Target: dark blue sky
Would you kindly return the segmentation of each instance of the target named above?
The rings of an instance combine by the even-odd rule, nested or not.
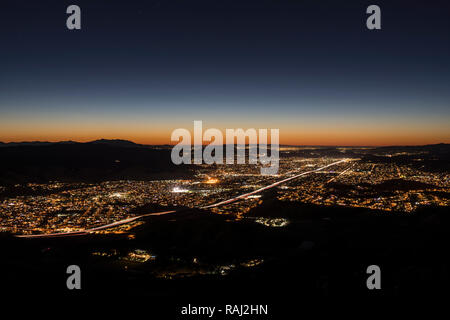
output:
[[[193,120],[203,120],[208,127],[259,127],[280,128],[281,141],[302,144],[404,144],[450,142],[450,5],[445,1],[274,1],[263,0],[257,1],[104,1],[2,1],[0,8],[0,116],[0,141],[73,139],[86,140],[103,137],[117,137],[153,143],[169,140],[171,130],[180,126],[190,128]],[[369,4],[378,4],[382,11],[382,30],[370,31],[365,27],[366,9]],[[66,30],[66,6],[78,4],[82,11],[82,31]],[[352,138],[357,133],[361,135],[359,141]],[[327,139],[334,135],[337,141]]]

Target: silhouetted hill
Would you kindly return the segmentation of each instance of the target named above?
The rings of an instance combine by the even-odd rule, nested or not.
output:
[[[374,163],[391,163],[399,165],[407,165],[422,171],[439,172],[450,170],[450,144],[441,143],[441,144],[418,146],[403,146],[381,147],[372,150],[372,151],[362,155],[362,160]]]
[[[91,142],[87,142],[90,144],[100,144],[112,146],[117,147],[144,147],[143,145],[132,142],[127,140],[115,139],[111,140],[105,139],[100,139]]]
[[[55,144],[54,142],[38,141],[25,141],[23,142],[12,142],[6,143],[0,142],[0,147],[4,147],[21,146],[41,146]],[[62,142],[56,142],[59,143],[64,143]]]
[[[142,180],[171,178],[189,175],[189,171],[184,166],[175,166],[172,162],[170,156],[170,149],[154,148],[138,145],[128,141],[118,140],[99,140],[94,142],[84,143],[52,143],[36,145],[24,144],[4,146],[0,149],[0,165],[2,169],[0,173],[0,184],[12,184],[30,182],[45,182],[54,180],[61,181],[81,181],[85,182],[94,181],[132,179]]]
[[[70,141],[49,142],[47,141],[25,141],[21,142],[10,142],[8,143],[0,142],[0,147],[24,146],[46,146],[50,145],[69,144],[84,144],[80,142]],[[115,139],[100,139],[89,142],[86,142],[86,144],[102,144],[120,147],[133,147],[144,146],[127,140]]]
[[[161,297],[170,301],[178,297],[203,298],[210,296],[225,298],[233,297],[282,299],[284,304],[291,299],[295,302],[306,297],[337,299],[341,297],[350,300],[366,297],[374,300],[374,294],[388,298],[415,297],[423,295],[436,296],[446,292],[449,283],[447,251],[449,218],[447,207],[426,207],[415,213],[407,214],[387,214],[363,208],[325,207],[291,202],[282,206],[278,201],[272,201],[250,211],[247,219],[231,222],[225,215],[214,215],[202,210],[184,210],[168,216],[154,216],[146,218],[146,222],[133,230],[133,238],[114,234],[77,237],[26,240],[0,234],[0,247],[2,254],[1,273],[8,275],[1,284],[5,291],[23,298],[24,295],[67,296],[72,293],[65,288],[64,270],[75,261],[83,268],[83,294],[92,297],[110,295],[115,296],[131,292],[136,296]],[[372,264],[379,265],[382,271],[382,290],[375,292],[366,289],[367,267]],[[283,217],[291,221],[285,228],[267,228],[249,217]],[[122,258],[137,248],[152,253],[157,258],[144,263],[128,262]],[[259,258],[263,263],[249,268],[240,263]],[[211,271],[232,265],[228,275]],[[114,256],[93,256],[93,252],[117,252]],[[286,288],[296,284],[294,294]]]
[[[443,152],[450,152],[450,144],[442,143],[438,143],[440,144],[435,144],[419,146],[387,146],[375,148],[379,151],[392,151],[392,150],[396,151],[400,150],[411,151],[422,151]]]

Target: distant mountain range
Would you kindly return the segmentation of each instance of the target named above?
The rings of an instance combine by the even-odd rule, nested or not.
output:
[[[111,140],[105,139],[101,139],[88,142],[64,141],[57,142],[39,141],[12,142],[6,143],[0,141],[0,147],[21,146],[38,146],[59,145],[63,145],[86,144],[101,144],[120,147],[142,147],[145,145],[138,144],[131,141],[125,140],[115,139]]]
[[[128,140],[118,139],[100,139],[88,142],[66,141],[53,142],[43,141],[34,141],[12,142],[5,143],[0,141],[0,147],[21,146],[40,146],[72,144],[80,144],[107,145],[121,147],[138,147],[161,146],[170,146],[168,145],[149,145],[139,144]],[[403,148],[407,149],[428,148],[432,148],[441,147],[446,148],[450,147],[450,144],[444,143],[440,143],[436,144],[423,145],[411,146],[392,146],[372,147],[375,149],[383,150],[388,150],[392,148]],[[283,145],[279,145],[285,147],[321,147],[325,148],[342,147],[352,147],[350,146],[311,146]],[[356,148],[359,147],[369,147],[367,146],[352,146]]]
[[[0,143],[0,185],[12,185],[33,182],[45,183],[49,181],[92,182],[111,180],[138,180],[177,179],[192,176],[194,166],[184,165],[174,165],[171,160],[171,148],[168,144],[155,146],[138,144],[125,140],[113,140],[101,139],[89,142],[62,141],[58,142],[42,142],[38,141],[11,143]],[[350,148],[344,151],[339,147],[302,147],[282,154],[282,156],[311,158],[322,157],[347,157],[360,158],[371,163],[382,162],[394,162],[417,167],[423,170],[441,171],[450,170],[450,144],[437,144],[436,145],[396,147],[362,148]],[[393,155],[388,158],[382,154]]]
[[[55,142],[40,142],[0,143],[0,185],[6,185],[31,182],[66,181],[92,182],[110,180],[125,180],[129,179],[138,180],[169,179],[189,176],[189,169],[182,165],[176,166],[171,162],[170,148],[146,146],[123,140],[109,140],[103,139],[84,143],[71,141]]]

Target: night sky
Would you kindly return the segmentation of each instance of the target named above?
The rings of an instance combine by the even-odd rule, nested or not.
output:
[[[171,131],[177,128],[192,129],[194,120],[203,120],[203,127],[230,128],[280,128],[280,143],[304,145],[376,145],[450,143],[450,4],[446,1],[330,1],[320,0],[198,1],[194,0],[128,1],[97,0],[83,1],[2,1],[0,5],[0,141],[46,140],[51,141],[67,140],[86,141],[102,138],[117,138],[152,144],[169,143]],[[82,30],[72,32],[66,28],[66,7],[71,4],[80,5],[82,13]],[[382,30],[369,31],[366,27],[366,9],[371,3],[381,6]]]

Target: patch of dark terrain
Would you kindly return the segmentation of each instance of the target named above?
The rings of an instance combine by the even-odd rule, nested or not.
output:
[[[428,172],[446,172],[450,171],[450,144],[434,144],[436,145],[416,146],[392,147],[383,147],[377,148],[365,154],[361,157],[362,161],[370,163],[381,163],[385,164],[387,163],[399,165],[406,165],[416,169]]]
[[[352,197],[352,195],[356,198],[374,198],[394,196],[399,190],[404,192],[420,190],[422,192],[431,194],[435,193],[437,195],[439,194],[445,197],[448,197],[449,193],[442,191],[431,191],[435,189],[439,189],[439,187],[434,185],[421,182],[402,179],[391,179],[378,184],[361,183],[357,185],[347,184],[336,182],[328,183],[326,192],[324,190],[324,196],[331,194],[335,196],[339,196]]]
[[[150,180],[187,178],[192,176],[192,168],[183,165],[177,166],[172,163],[169,148],[159,148],[122,142],[109,142],[101,140],[88,143],[63,143],[31,145],[13,145],[0,148],[0,165],[2,169],[0,173],[0,185],[6,186],[18,184],[35,183],[47,183],[51,181],[94,183],[115,180]]]
[[[4,234],[0,242],[0,249],[2,253],[1,273],[10,275],[3,283],[4,288],[17,294],[40,292],[69,295],[65,285],[67,265],[79,264],[83,271],[83,290],[76,294],[87,296],[104,295],[122,295],[168,297],[253,297],[288,300],[292,298],[290,287],[296,292],[295,297],[350,297],[357,298],[375,296],[395,297],[440,294],[449,284],[448,247],[449,207],[425,207],[411,214],[387,213],[360,208],[324,207],[294,203],[281,205],[278,201],[265,201],[262,205],[248,214],[253,217],[284,218],[291,222],[285,227],[269,227],[256,223],[251,219],[235,221],[229,216],[212,214],[205,210],[182,210],[173,214],[146,217],[145,223],[132,230],[132,239],[126,234],[96,235],[51,239],[18,239]],[[373,264],[380,266],[382,273],[382,291],[369,291],[366,286],[367,267]],[[125,262],[119,258],[136,249],[143,250],[156,256],[155,260],[139,263]],[[218,273],[200,274],[199,270],[220,265],[237,266],[226,275]],[[260,258],[264,263],[250,268],[239,267],[240,262]],[[117,252],[115,257],[106,258],[91,255],[96,252]],[[181,276],[168,279],[160,275],[172,271]]]
[[[60,193],[66,191],[74,190],[88,187],[90,185],[84,184],[73,184],[61,187],[51,188],[46,188],[45,185],[35,186],[30,186],[27,184],[18,184],[14,185],[9,185],[3,188],[5,189],[0,192],[0,199],[6,198],[10,198],[20,196],[45,196]]]

